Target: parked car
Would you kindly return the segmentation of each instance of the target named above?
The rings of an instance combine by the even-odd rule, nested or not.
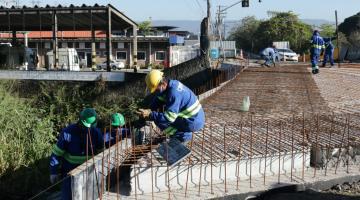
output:
[[[121,69],[125,68],[125,64],[122,62],[114,60],[111,60],[110,62],[110,66],[112,70]],[[107,63],[105,60],[104,62],[97,64],[97,69],[99,70],[103,69],[106,70],[107,68]]]
[[[275,60],[278,61],[282,61],[286,60],[287,61],[291,61],[298,62],[298,57],[299,57],[295,52],[290,49],[276,49],[275,52]]]

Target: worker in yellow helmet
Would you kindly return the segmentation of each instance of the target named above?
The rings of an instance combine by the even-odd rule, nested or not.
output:
[[[152,121],[169,137],[178,139],[181,142],[186,142],[192,139],[192,133],[201,130],[205,123],[205,115],[202,107],[195,94],[187,87],[177,80],[171,80],[164,77],[163,72],[157,70],[153,70],[146,76],[145,80],[147,88],[151,93],[155,94],[150,107],[152,109],[139,109],[138,115],[146,119]],[[164,106],[164,112],[157,112],[157,110]]]

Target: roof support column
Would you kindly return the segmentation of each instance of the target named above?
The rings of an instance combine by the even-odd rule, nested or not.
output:
[[[52,11],[52,19],[53,23],[52,27],[53,45],[53,65],[54,69],[57,69],[58,67],[58,40],[57,36],[58,28],[58,23],[56,11]]]
[[[133,49],[132,55],[133,53],[133,64],[134,72],[137,72],[137,50],[138,52],[137,47],[137,26],[134,25],[133,28],[133,47],[132,51]]]
[[[106,40],[107,60],[107,71],[110,72],[111,70],[110,62],[112,57],[112,50],[111,33],[111,9],[109,6],[107,13],[108,18],[107,19],[107,25],[106,36]]]
[[[14,30],[12,32],[12,45],[15,46],[17,41],[17,39],[16,32],[18,31]]]
[[[149,49],[148,62],[149,60],[148,65],[152,65],[152,43],[153,42],[149,41]]]
[[[90,9],[91,19],[90,25],[91,27],[91,42],[92,40],[91,47],[91,67],[92,71],[96,71],[96,45],[95,41],[96,43],[95,33],[95,29],[93,25],[93,14],[91,10]]]

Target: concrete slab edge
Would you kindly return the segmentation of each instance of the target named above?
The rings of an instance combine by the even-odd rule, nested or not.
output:
[[[360,180],[360,175],[355,174],[353,175],[345,176],[343,177],[326,180],[322,180],[316,181],[312,183],[289,184],[282,184],[277,187],[270,189],[265,190],[261,190],[254,192],[241,193],[233,195],[230,195],[218,198],[210,198],[213,200],[223,199],[230,200],[234,199],[239,200],[245,200],[250,197],[252,196],[256,196],[266,192],[276,193],[281,192],[299,192],[304,191],[309,189],[311,190],[320,191],[329,189],[335,185],[340,184],[346,183],[346,182],[350,183],[357,182]]]

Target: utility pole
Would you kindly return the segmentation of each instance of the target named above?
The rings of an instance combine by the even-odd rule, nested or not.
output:
[[[337,10],[335,10],[336,27],[336,36],[337,40],[338,54],[338,68],[339,68],[341,67],[340,62],[340,51],[339,36],[338,23],[338,19]]]
[[[211,22],[211,0],[207,0],[207,19],[206,36],[208,41],[206,42],[209,44],[210,42],[210,38]],[[211,63],[209,47],[210,46],[208,45],[207,50],[206,55],[205,53],[207,59],[206,59],[209,63],[211,67]]]
[[[210,34],[211,22],[211,3],[210,1],[212,0],[207,0],[207,14],[208,25],[207,27],[208,31],[207,33],[209,38]]]

